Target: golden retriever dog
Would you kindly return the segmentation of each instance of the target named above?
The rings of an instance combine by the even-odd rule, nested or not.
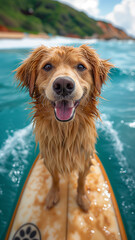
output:
[[[33,106],[34,131],[37,144],[39,141],[40,152],[41,156],[44,160],[45,165],[52,176],[52,186],[46,198],[46,206],[48,209],[53,207],[60,199],[59,186],[59,174],[69,174],[75,169],[78,173],[77,202],[83,211],[88,211],[90,204],[85,187],[85,180],[91,165],[91,158],[95,151],[95,146],[97,134],[95,124],[95,119],[99,117],[99,113],[97,107],[97,100],[100,95],[102,85],[107,78],[109,70],[114,66],[106,60],[101,60],[94,50],[86,45],[75,48],[70,46],[54,47],[49,48],[44,46],[42,46],[34,50],[30,56],[16,69],[16,76],[19,81],[19,85],[27,88],[32,99]]]

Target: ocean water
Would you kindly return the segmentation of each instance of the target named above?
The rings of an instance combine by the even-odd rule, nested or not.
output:
[[[99,109],[101,113],[102,122],[98,121],[97,124],[98,138],[96,148],[99,157],[105,168],[113,188],[119,207],[123,220],[127,234],[129,240],[135,240],[135,59],[135,42],[130,40],[128,41],[121,41],[113,40],[109,41],[87,40],[68,39],[56,37],[48,40],[37,39],[31,40],[26,39],[20,40],[0,40],[0,239],[4,240],[6,232],[24,182],[31,166],[38,152],[35,148],[34,137],[32,133],[32,123],[28,116],[30,112],[28,101],[30,100],[28,93],[24,91],[20,92],[16,87],[13,70],[18,66],[21,61],[27,57],[31,49],[42,44],[49,46],[64,45],[70,45],[79,46],[80,44],[87,43],[97,50],[102,59],[109,59],[117,67],[111,71],[110,77],[111,79],[103,89],[102,95],[106,100],[100,99]]]

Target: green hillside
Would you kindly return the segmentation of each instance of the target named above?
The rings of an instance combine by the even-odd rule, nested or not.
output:
[[[19,31],[36,33],[43,32],[50,33],[54,35],[66,35],[70,34],[79,35],[80,37],[89,36],[93,35],[95,33],[102,34],[101,27],[97,26],[97,22],[93,19],[88,17],[85,13],[76,11],[76,10],[66,5],[56,1],[50,0],[0,0],[0,25],[6,26],[10,29]]]

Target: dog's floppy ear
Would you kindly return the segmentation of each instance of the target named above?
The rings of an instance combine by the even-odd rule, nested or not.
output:
[[[99,59],[98,64],[94,66],[93,67],[93,74],[94,82],[95,86],[99,93],[100,94],[101,92],[102,84],[105,83],[106,79],[107,81],[108,74],[111,68],[114,68],[114,65],[110,63],[106,60],[103,60]]]
[[[29,88],[29,93],[31,97],[33,97],[35,86],[35,84],[37,76],[37,70],[38,64],[42,57],[46,54],[47,50],[47,48],[43,46],[40,47],[33,51],[31,55],[25,60],[23,62],[16,70],[15,68],[16,73],[16,77],[19,82],[19,86],[23,87],[21,88],[26,87],[28,90]]]
[[[107,80],[108,74],[111,68],[114,68],[114,65],[110,63],[106,60],[101,60],[98,55],[95,51],[95,50],[91,48],[86,45],[82,45],[81,47],[83,50],[83,54],[92,67],[93,78],[94,82],[96,88],[100,95],[101,91],[101,88],[103,83]]]

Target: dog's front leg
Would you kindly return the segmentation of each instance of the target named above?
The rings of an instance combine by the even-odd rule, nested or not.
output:
[[[46,207],[49,209],[53,207],[53,206],[57,204],[60,198],[59,185],[59,176],[57,171],[56,171],[50,175],[52,175],[52,185],[50,190],[47,195],[45,203],[46,203]]]
[[[90,201],[87,195],[85,188],[85,181],[86,177],[89,172],[91,163],[91,160],[90,159],[86,161],[86,163],[84,171],[79,172],[78,182],[77,193],[77,202],[81,209],[86,212],[89,210],[90,205]]]

